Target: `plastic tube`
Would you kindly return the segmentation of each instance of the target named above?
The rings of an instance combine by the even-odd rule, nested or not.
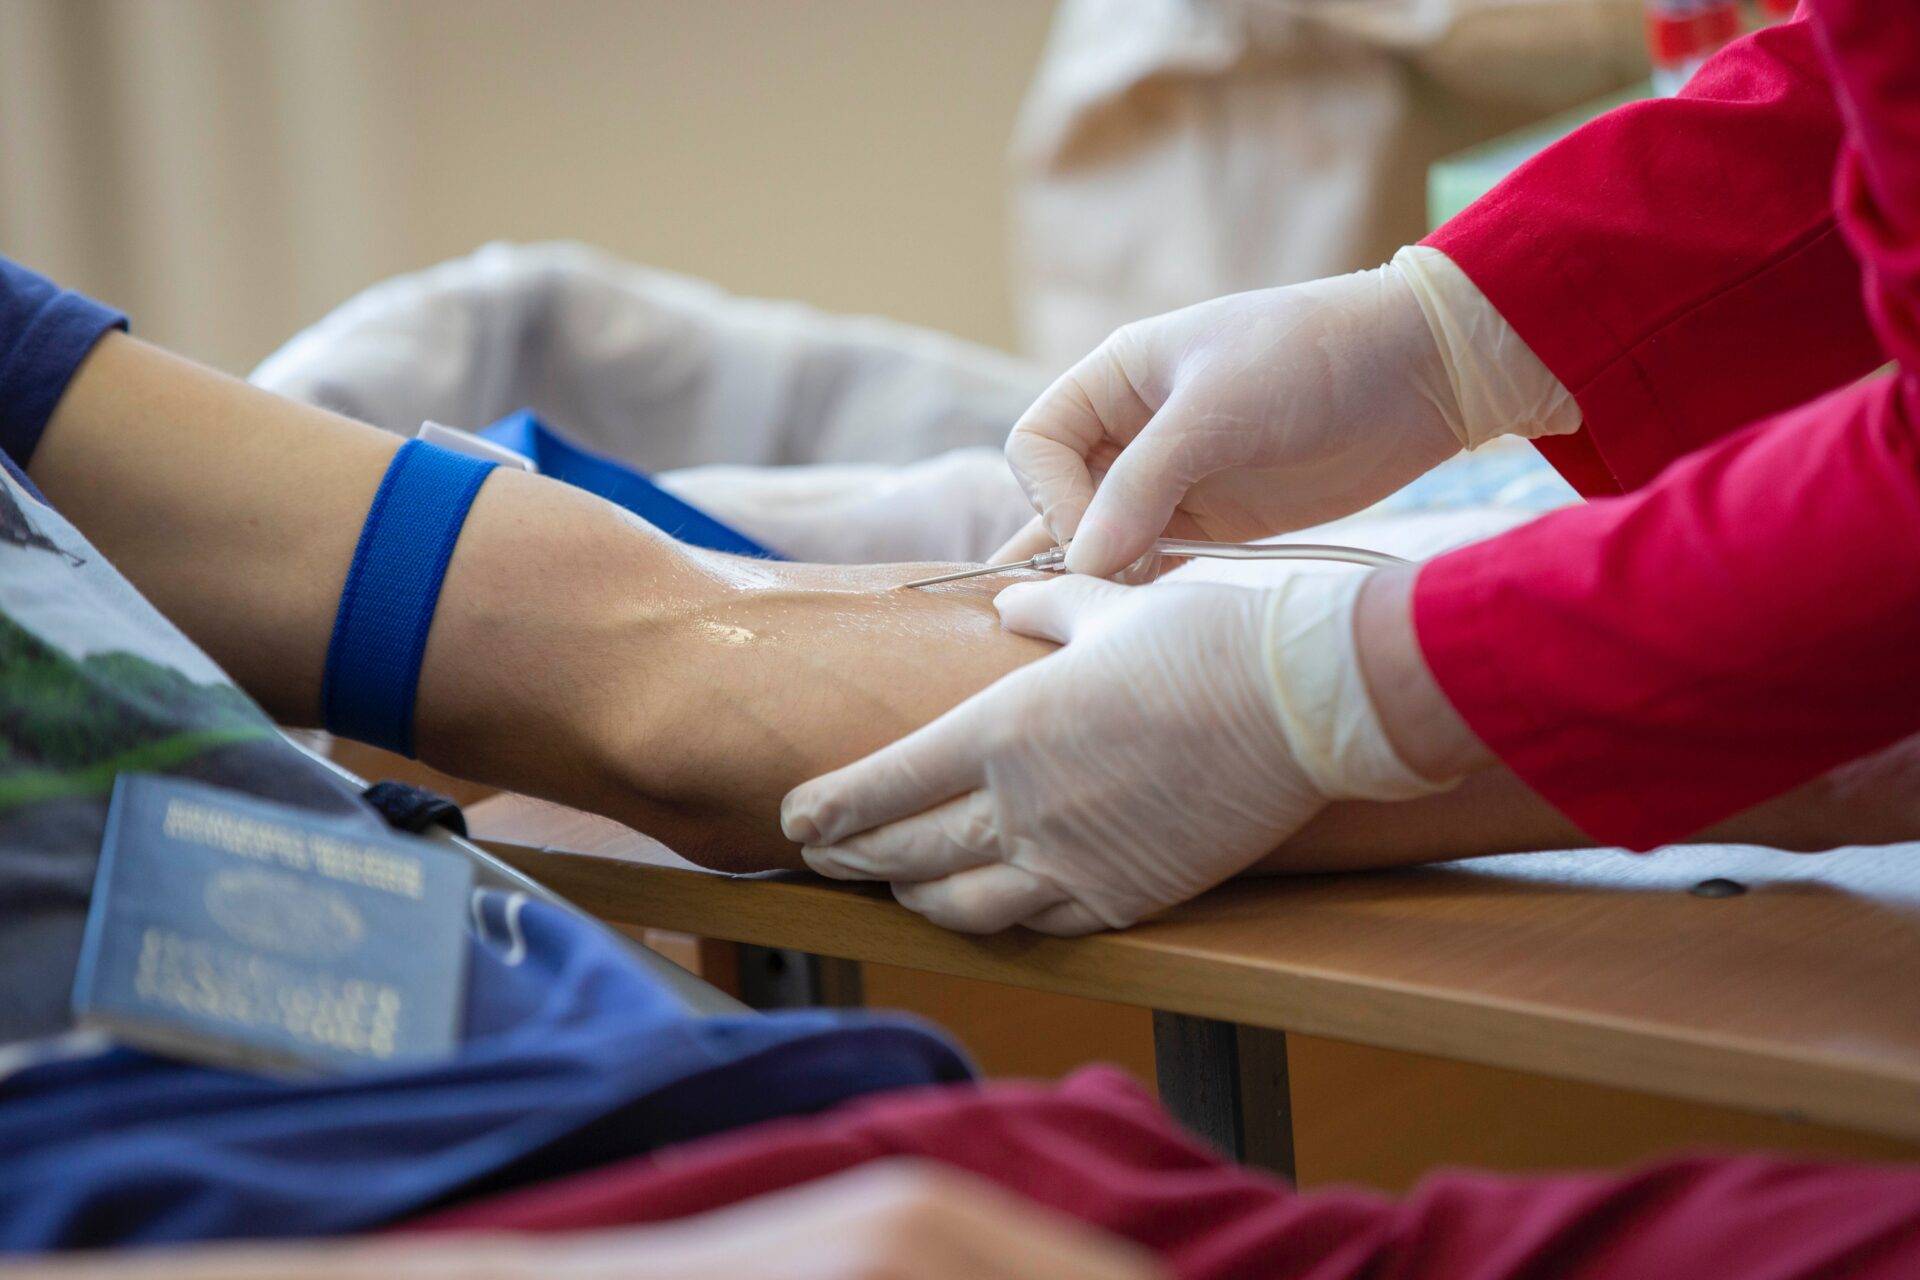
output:
[[[1274,560],[1299,559],[1342,562],[1377,567],[1401,566],[1412,562],[1387,553],[1334,544],[1296,543],[1220,543],[1202,540],[1162,538],[1156,540],[1152,554],[1181,558],[1208,558],[1238,560]]]

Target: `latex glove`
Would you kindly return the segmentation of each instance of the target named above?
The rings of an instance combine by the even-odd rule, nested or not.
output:
[[[1405,767],[1387,742],[1358,670],[1353,633],[1353,605],[1364,573],[1302,572],[1272,589],[1172,584],[1130,587],[1080,575],[1009,587],[996,600],[1004,626],[1066,646],[988,687],[940,719],[865,759],[794,789],[782,806],[783,827],[813,869],[831,878],[889,880],[902,904],[951,929],[985,933],[1017,924],[1060,935],[1124,926],[1231,877],[1291,835],[1332,798],[1411,798],[1440,788]]]
[[[1125,326],[1061,377],[1017,422],[1006,454],[1044,526],[1015,536],[995,558],[1072,538],[1067,565],[1076,572],[1110,576],[1137,559],[1160,534],[1240,541],[1317,524],[1361,510],[1458,452],[1504,433],[1539,435],[1578,430],[1578,406],[1459,269],[1435,249],[1415,246],[1378,270],[1223,298]]]

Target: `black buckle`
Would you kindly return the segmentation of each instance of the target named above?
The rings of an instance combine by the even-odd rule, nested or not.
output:
[[[467,826],[461,809],[454,801],[433,791],[393,780],[385,780],[367,787],[362,794],[363,799],[377,810],[390,826],[417,835],[433,825],[439,825],[462,837],[467,836]]]

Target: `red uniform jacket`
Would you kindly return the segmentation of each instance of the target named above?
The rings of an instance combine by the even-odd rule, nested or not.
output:
[[[1712,62],[1683,97],[1621,110],[1552,149],[1435,236],[1581,401],[1586,428],[1542,449],[1593,501],[1424,567],[1415,618],[1434,672],[1469,721],[1519,773],[1600,838],[1644,846],[1685,832],[1920,726],[1920,92],[1920,8],[1896,0],[1815,0],[1813,18],[1751,38]],[[440,1216],[438,1229],[550,1230],[642,1222],[700,1211],[886,1155],[915,1155],[952,1163],[1148,1246],[1190,1280],[1248,1277],[1625,1280],[1629,1277],[1902,1277],[1920,1274],[1920,1179],[1912,1169],[1800,1166],[1758,1158],[1682,1161],[1632,1173],[1509,1180],[1442,1174],[1397,1204],[1357,1191],[1299,1195],[1204,1152],[1135,1092],[1096,1072],[1048,1091],[1005,1085],[891,1095],[815,1117],[764,1126]],[[1891,356],[1895,377],[1840,390]]]
[[[1441,686],[1474,730],[1517,774],[1596,839],[1642,849],[1681,836],[1920,729],[1920,8],[1868,0],[1809,0],[1798,19],[1729,46],[1679,96],[1613,111],[1539,156],[1429,239],[1459,264],[1582,405],[1585,425],[1577,435],[1541,441],[1542,452],[1592,501],[1429,563],[1420,574],[1413,610],[1422,648]],[[1891,360],[1892,376],[1855,381]]]

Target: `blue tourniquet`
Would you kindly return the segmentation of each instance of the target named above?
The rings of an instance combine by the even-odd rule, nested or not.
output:
[[[780,559],[777,553],[656,486],[647,476],[621,463],[574,445],[539,419],[531,410],[521,410],[481,430],[478,435],[532,459],[541,473],[615,502],[681,542],[707,549],[766,559]]]
[[[470,507],[494,464],[411,439],[395,455],[370,506],[342,591],[323,674],[322,704],[325,727],[331,732],[411,756],[414,752],[414,707],[427,638],[447,568]]]

